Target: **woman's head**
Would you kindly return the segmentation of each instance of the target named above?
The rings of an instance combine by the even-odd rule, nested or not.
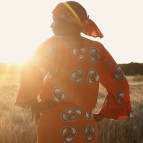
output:
[[[81,22],[82,22],[87,19],[88,15],[87,17],[87,13],[84,7],[78,3],[73,1],[68,1],[66,2],[69,6],[70,4],[71,9],[72,8],[79,18]]]
[[[72,1],[66,1],[68,2],[58,4],[54,10],[53,9],[53,13],[52,11],[54,17],[53,18],[53,22],[51,26],[53,29],[54,34],[58,36],[62,36],[69,35],[74,33],[78,33],[82,32],[87,35],[95,37],[99,37],[102,38],[103,36],[99,29],[96,25],[87,15],[86,11],[79,3]]]
[[[53,16],[53,23],[51,25],[52,30],[56,37],[57,36],[64,36],[76,33],[80,33],[81,32],[81,28],[79,26],[72,23],[70,23],[64,20]]]
[[[71,15],[70,17],[69,13],[66,14],[62,16],[66,16],[67,19],[63,18],[60,18],[53,15],[53,24],[52,22],[51,27],[53,31],[56,36],[62,36],[69,35],[75,33],[80,33],[82,31],[80,26],[70,22]],[[72,8],[79,18],[82,23],[87,17],[87,14],[85,9],[78,3],[73,1],[67,1],[66,3]],[[60,11],[62,7],[60,7],[60,3],[54,10],[55,11]]]

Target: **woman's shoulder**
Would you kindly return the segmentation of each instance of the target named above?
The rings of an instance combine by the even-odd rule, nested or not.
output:
[[[47,49],[48,48],[52,48],[53,46],[53,48],[58,46],[56,45],[60,43],[58,42],[62,39],[59,37],[53,36],[51,37],[46,40],[36,48],[35,52],[38,52],[46,48]]]
[[[100,47],[102,47],[104,45],[98,41],[93,41],[93,45]]]
[[[43,47],[53,46],[57,46],[57,44],[59,44],[61,40],[61,38],[59,37],[53,36],[49,38],[42,43],[38,48],[42,47],[45,48]]]
[[[94,41],[87,38],[82,38],[84,39],[85,47],[97,46],[95,47],[99,48],[104,45],[101,44],[103,43],[97,42],[99,41]]]
[[[92,44],[89,48],[90,53],[92,50],[92,52],[96,52],[102,54],[106,52],[107,51],[103,44],[98,41],[92,41]]]
[[[49,38],[43,43],[46,43],[49,44],[47,43],[52,44],[56,44],[56,42],[61,40],[61,37],[55,36],[53,36]]]

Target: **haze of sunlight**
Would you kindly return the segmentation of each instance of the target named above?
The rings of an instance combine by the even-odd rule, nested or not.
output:
[[[10,1],[12,0],[1,0],[0,3],[0,62],[15,62],[20,63],[25,61],[40,44],[53,35],[52,31],[50,27],[52,20],[52,11],[57,4],[61,2],[60,0],[47,1],[48,0],[36,0],[38,1],[30,0],[21,1],[17,0]],[[93,40],[96,40],[102,43],[105,47],[111,54],[117,63],[123,63],[136,62],[143,63],[143,58],[141,50],[143,47],[142,39],[143,27],[142,15],[143,11],[142,4],[143,6],[143,1],[141,0],[132,1],[128,0],[116,0],[118,1],[110,0],[109,1],[103,0],[98,1],[94,0],[88,1],[79,0],[75,0],[85,7],[89,16],[98,26],[104,36],[103,39],[87,37]]]

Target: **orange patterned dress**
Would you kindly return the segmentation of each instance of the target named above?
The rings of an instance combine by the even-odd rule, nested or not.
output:
[[[96,143],[98,139],[98,131],[96,122],[93,117],[92,112],[96,104],[98,96],[99,86],[100,82],[107,90],[107,95],[105,99],[99,114],[107,118],[112,118],[116,120],[124,119],[129,117],[131,109],[129,93],[129,86],[127,81],[122,71],[109,53],[104,47],[101,43],[94,41],[89,47],[85,48],[74,48],[69,46],[62,38],[52,37],[39,46],[35,51],[30,59],[25,62],[22,67],[21,72],[20,87],[17,98],[16,105],[25,108],[29,108],[36,100],[38,93],[42,102],[47,101],[52,101],[56,103],[56,106],[52,109],[48,109],[43,111],[38,123],[37,128],[37,143],[85,143],[89,142],[92,143]]]

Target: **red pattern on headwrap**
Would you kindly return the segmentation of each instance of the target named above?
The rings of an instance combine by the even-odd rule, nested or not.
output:
[[[54,10],[52,11],[54,12],[52,12],[55,17],[60,18],[67,21],[68,22],[76,24],[82,28],[82,32],[87,35],[90,36],[94,37],[98,37],[102,38],[103,36],[101,32],[97,26],[92,20],[88,18],[82,22],[80,23],[76,18],[66,6],[62,3],[58,4]]]

